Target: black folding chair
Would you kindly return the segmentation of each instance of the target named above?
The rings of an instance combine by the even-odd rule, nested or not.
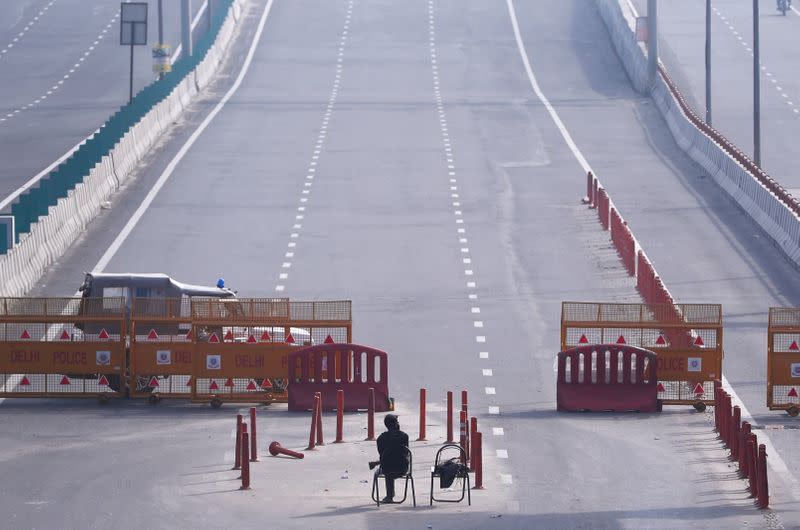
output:
[[[433,467],[431,471],[431,479],[430,506],[434,501],[441,502],[461,502],[466,496],[468,501],[468,505],[471,505],[470,483],[469,470],[467,464],[467,456],[465,451],[459,444],[451,443],[447,443],[437,451]],[[444,477],[453,477],[453,480],[461,479],[462,483],[462,487],[461,496],[457,499],[436,498],[434,495],[434,483],[436,478],[441,478]]]
[[[398,501],[394,501],[393,504],[400,504],[406,501],[407,497],[409,480],[411,484],[413,506],[416,507],[415,491],[413,473],[413,459],[411,451],[408,447],[403,447],[408,466],[406,472],[401,475],[395,474],[395,480],[400,479],[405,479],[404,492],[403,498]],[[372,499],[379,507],[381,503],[378,480],[381,476],[385,479],[383,472],[384,466],[384,459],[390,462],[395,455],[385,452],[381,458],[381,462],[373,477],[372,494]]]

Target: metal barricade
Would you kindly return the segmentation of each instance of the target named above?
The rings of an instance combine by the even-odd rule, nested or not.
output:
[[[188,298],[148,298],[134,298],[131,309],[130,338],[130,397],[146,397],[152,404],[165,397],[192,398],[191,382],[193,366],[194,346],[192,338],[190,303]]]
[[[348,343],[342,344],[329,343],[301,349],[289,353],[289,379],[290,383],[288,397],[290,411],[300,411],[312,409],[315,393],[321,392],[323,407],[329,410],[336,410],[337,391],[344,390],[344,410],[350,411],[365,410],[369,407],[369,389],[373,387],[375,398],[375,411],[380,412],[389,410],[388,374],[387,353],[371,347]]]
[[[11,397],[96,397],[102,401],[122,395],[125,360],[125,317],[124,298],[1,298],[0,303],[0,398]]]
[[[769,308],[767,374],[767,405],[770,410],[785,410],[792,416],[797,416],[800,411],[800,399],[798,395],[800,391],[800,308]]]
[[[657,353],[658,398],[664,404],[692,404],[699,411],[714,402],[714,380],[722,377],[723,344],[722,307],[718,304],[640,304],[577,302],[563,302],[561,318],[561,350],[592,344],[611,344],[635,346]]]
[[[288,368],[288,353],[299,347],[328,342],[350,342],[352,332],[351,301],[296,302],[285,299],[225,299],[193,298],[191,302],[192,327],[195,352],[193,364],[192,399],[218,406],[223,402],[287,402]]]

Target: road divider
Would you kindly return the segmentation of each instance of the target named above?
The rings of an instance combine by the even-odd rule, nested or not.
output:
[[[195,55],[177,61],[171,73],[140,91],[129,105],[124,106],[51,173],[40,180],[38,186],[24,192],[10,208],[15,220],[15,246],[0,256],[0,296],[18,296],[30,289],[52,263],[66,251],[103,207],[111,195],[118,190],[133,173],[139,163],[198,93],[210,82],[232,37],[237,22],[242,16],[242,0],[219,1],[215,27],[197,43]]]
[[[718,131],[708,125],[690,107],[662,64],[654,81],[649,80],[645,47],[635,39],[635,13],[630,3],[622,0],[596,0],[599,11],[609,31],[611,39],[632,84],[639,92],[650,95],[666,122],[678,145],[696,162],[704,168],[713,179],[761,228],[794,266],[800,266],[800,202],[768,175],[744,153]]]

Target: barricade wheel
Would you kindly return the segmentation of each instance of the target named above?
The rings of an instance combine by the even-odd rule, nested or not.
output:
[[[702,412],[706,410],[706,405],[703,401],[698,401],[693,404],[693,406],[697,412]]]
[[[215,397],[211,399],[210,403],[211,407],[216,409],[221,407],[222,405],[222,400],[216,397]]]
[[[792,406],[787,409],[787,413],[792,417],[797,417],[800,412],[800,408],[797,407],[799,406]]]
[[[105,405],[109,403],[110,399],[108,395],[104,394],[99,394],[97,398],[99,404],[101,405]]]
[[[148,398],[148,400],[147,400],[150,405],[154,405],[158,404],[161,400],[160,396],[159,396],[155,394],[151,394]]]

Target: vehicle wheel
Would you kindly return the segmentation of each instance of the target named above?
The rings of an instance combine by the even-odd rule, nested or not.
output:
[[[108,395],[104,394],[99,394],[97,397],[98,403],[101,405],[106,405],[109,403],[110,399]]]
[[[155,394],[150,394],[152,395],[148,396],[148,400],[147,400],[150,405],[154,405],[158,404],[161,400],[160,396],[159,396]]]
[[[210,403],[211,407],[217,409],[221,407],[222,405],[222,400],[216,397],[215,397],[211,399]]]
[[[706,410],[706,404],[703,402],[699,401],[695,403],[694,402],[693,406],[697,412],[702,412]]]
[[[792,406],[787,409],[787,413],[792,417],[797,417],[800,412],[800,408],[797,406]]]

